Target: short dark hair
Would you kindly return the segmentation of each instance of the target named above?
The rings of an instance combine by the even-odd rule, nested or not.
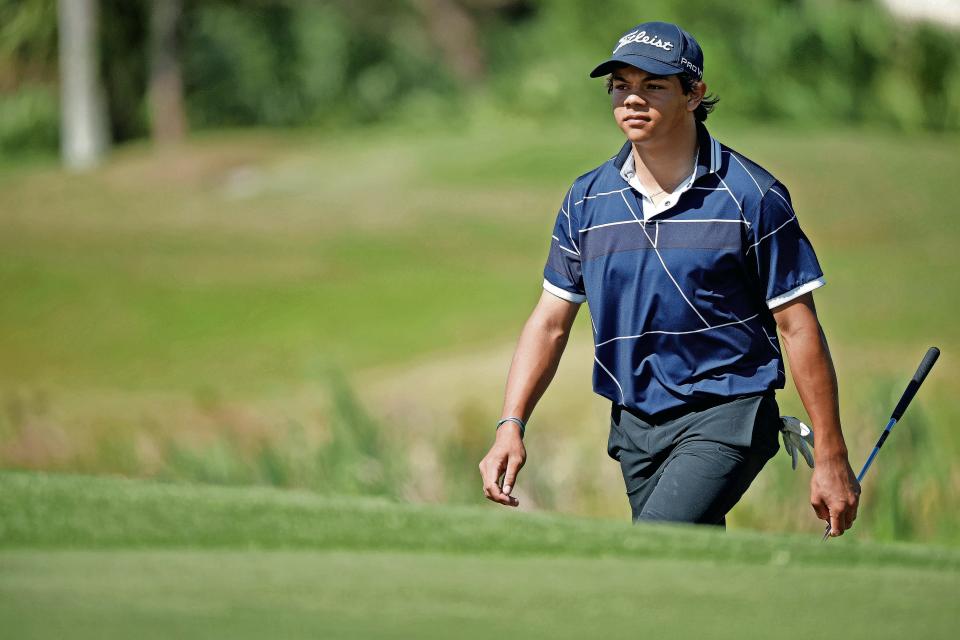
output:
[[[720,100],[715,94],[707,94],[702,99],[700,103],[694,111],[694,116],[697,121],[704,122]],[[684,72],[676,74],[680,83],[684,94],[690,94],[693,90],[696,83],[700,80],[688,72]],[[606,88],[608,93],[612,93],[612,84],[613,82],[612,73],[606,77]]]

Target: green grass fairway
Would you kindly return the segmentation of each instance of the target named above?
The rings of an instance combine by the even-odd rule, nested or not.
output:
[[[11,638],[343,638],[596,638],[615,633],[616,637],[815,638],[829,630],[846,639],[954,638],[956,615],[948,602],[960,584],[957,573],[882,567],[844,568],[726,564],[645,558],[584,558],[561,555],[520,557],[492,554],[385,551],[182,551],[73,551],[0,553],[0,621]]]
[[[53,164],[0,167],[0,468],[333,490],[371,479],[419,502],[482,502],[477,464],[491,444],[513,346],[541,291],[542,273],[557,209],[571,180],[615,154],[624,139],[599,100],[595,122],[521,120],[490,114],[467,117],[457,128],[210,132],[162,153],[142,144],[116,148],[105,165],[85,175],[69,175]],[[960,141],[956,134],[934,135],[876,130],[792,130],[779,126],[726,124],[722,109],[708,123],[718,139],[758,161],[788,185],[801,223],[815,247],[828,284],[814,294],[839,377],[841,416],[852,465],[861,466],[926,348],[936,344],[944,354],[867,478],[858,532],[864,538],[960,544],[960,413],[960,332],[960,226],[951,205],[956,199]],[[618,466],[605,453],[610,405],[591,392],[592,334],[588,308],[581,309],[558,374],[536,409],[527,436],[530,457],[517,486],[526,507],[581,515],[622,516],[628,507]],[[810,532],[818,524],[808,506],[808,470],[794,472],[777,457],[730,516],[731,528]],[[807,418],[790,379],[778,399],[782,413]],[[330,372],[343,373],[347,385],[335,386]]]
[[[834,633],[844,638],[954,638],[956,615],[952,605],[960,580],[960,552],[933,546],[864,544],[849,536],[822,545],[814,539],[660,526],[634,527],[627,523],[469,507],[449,508],[267,489],[232,489],[72,476],[4,473],[0,475],[0,627],[8,638],[243,638],[263,637],[382,638],[599,637],[603,635],[732,638],[811,638]]]

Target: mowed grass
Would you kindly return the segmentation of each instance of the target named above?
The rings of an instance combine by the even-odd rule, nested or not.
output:
[[[495,192],[496,184],[462,190],[425,166],[440,149],[421,148],[416,139],[405,139],[393,148],[364,140],[306,141],[249,136],[200,142],[178,154],[159,158],[133,150],[93,177],[71,178],[53,170],[7,176],[0,199],[3,261],[2,352],[7,356],[0,380],[7,384],[190,391],[209,384],[228,391],[257,392],[317,378],[330,365],[354,369],[470,342],[479,344],[509,332],[500,319],[506,309],[515,318],[524,296],[540,286],[534,265],[550,240],[542,204],[559,198],[556,185]]]
[[[619,149],[620,135],[612,126],[545,127],[508,123],[409,136],[391,132],[333,136],[242,134],[203,137],[180,151],[156,155],[143,148],[121,149],[107,167],[87,177],[68,176],[53,168],[0,171],[0,283],[5,294],[0,301],[0,383],[6,385],[190,390],[211,384],[228,391],[258,392],[311,379],[331,363],[351,369],[406,360],[418,354],[482,345],[514,337],[538,290],[554,216],[569,182]],[[935,342],[952,346],[957,340],[951,328],[960,288],[952,180],[959,167],[955,140],[868,132],[801,132],[717,127],[717,136],[767,166],[791,188],[803,226],[814,241],[830,285],[819,293],[830,338],[847,347],[890,354]]]
[[[413,475],[397,491],[421,500],[483,502],[476,465],[490,443],[510,357],[483,360],[513,342],[538,295],[555,213],[570,182],[617,151],[621,136],[601,109],[594,124],[466,118],[463,128],[426,131],[228,132],[198,136],[179,150],[157,153],[138,145],[117,150],[104,168],[85,176],[68,176],[52,165],[0,165],[0,467],[186,478],[221,483],[254,482],[324,489],[317,451],[333,437],[326,383],[330,370],[344,370],[356,385],[357,402],[378,418],[386,455],[409,458]],[[802,226],[812,240],[829,283],[815,295],[840,378],[842,416],[854,466],[859,468],[926,347],[937,344],[944,354],[868,477],[857,535],[960,543],[960,432],[951,427],[960,419],[957,314],[960,304],[960,228],[954,218],[959,139],[872,130],[802,131],[726,124],[720,112],[708,122],[715,136],[767,167],[789,186]],[[606,415],[589,390],[590,324],[586,308],[579,314],[568,357],[536,412],[527,440],[531,457],[518,485],[525,507],[625,518],[628,514],[616,465],[604,455]],[[732,526],[800,531],[818,527],[805,501],[807,469],[793,473],[778,456],[731,517]],[[783,413],[806,417],[790,382],[778,398]],[[367,377],[373,369],[399,381],[390,401]]]
[[[484,555],[386,551],[268,551],[124,550],[112,551],[0,552],[0,620],[12,638],[323,638],[348,640],[375,638],[473,638],[508,637],[580,639],[610,634],[626,637],[645,631],[663,637],[688,637],[780,639],[817,636],[826,629],[842,629],[846,638],[866,639],[914,637],[953,639],[957,617],[946,594],[960,583],[956,573],[879,568],[780,567],[638,558]]]
[[[414,505],[369,498],[335,498],[263,488],[228,489],[125,480],[7,472],[0,474],[0,624],[12,638],[221,637],[427,638],[513,636],[575,638],[635,634],[640,630],[668,637],[775,638],[807,637],[834,628],[853,638],[952,637],[956,620],[950,601],[960,583],[960,555],[956,550],[920,545],[882,545],[841,538],[822,545],[815,537],[777,536],[673,526],[633,526],[620,522],[483,508]]]

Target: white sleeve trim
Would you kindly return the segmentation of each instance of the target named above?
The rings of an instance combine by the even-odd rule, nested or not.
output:
[[[820,277],[807,282],[785,293],[766,301],[768,308],[772,309],[824,285],[825,281],[823,277]]]
[[[572,293],[556,286],[549,282],[548,280],[544,279],[543,284],[543,288],[550,293],[560,298],[573,303],[582,303],[586,300],[586,296],[584,295]]]

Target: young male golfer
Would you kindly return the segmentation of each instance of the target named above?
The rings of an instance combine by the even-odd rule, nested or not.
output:
[[[653,520],[725,525],[725,517],[779,446],[779,410],[773,393],[785,384],[784,362],[776,336],[779,330],[798,392],[816,431],[815,463],[809,499],[818,517],[829,522],[832,536],[841,535],[855,521],[860,488],[849,465],[839,418],[836,376],[810,293],[825,282],[814,252],[800,227],[787,188],[763,168],[714,139],[702,123],[717,101],[705,96],[702,49],[691,35],[672,23],[650,22],[635,26],[614,44],[612,55],[591,72],[591,77],[607,76],[614,118],[627,139],[617,155],[574,181],[561,203],[546,264],[541,298],[523,328],[508,375],[503,412],[493,445],[479,465],[487,499],[517,507],[512,491],[527,455],[522,440],[524,425],[554,375],[580,304],[589,302],[595,348],[593,391],[613,401],[607,452],[620,463],[634,522]]]

